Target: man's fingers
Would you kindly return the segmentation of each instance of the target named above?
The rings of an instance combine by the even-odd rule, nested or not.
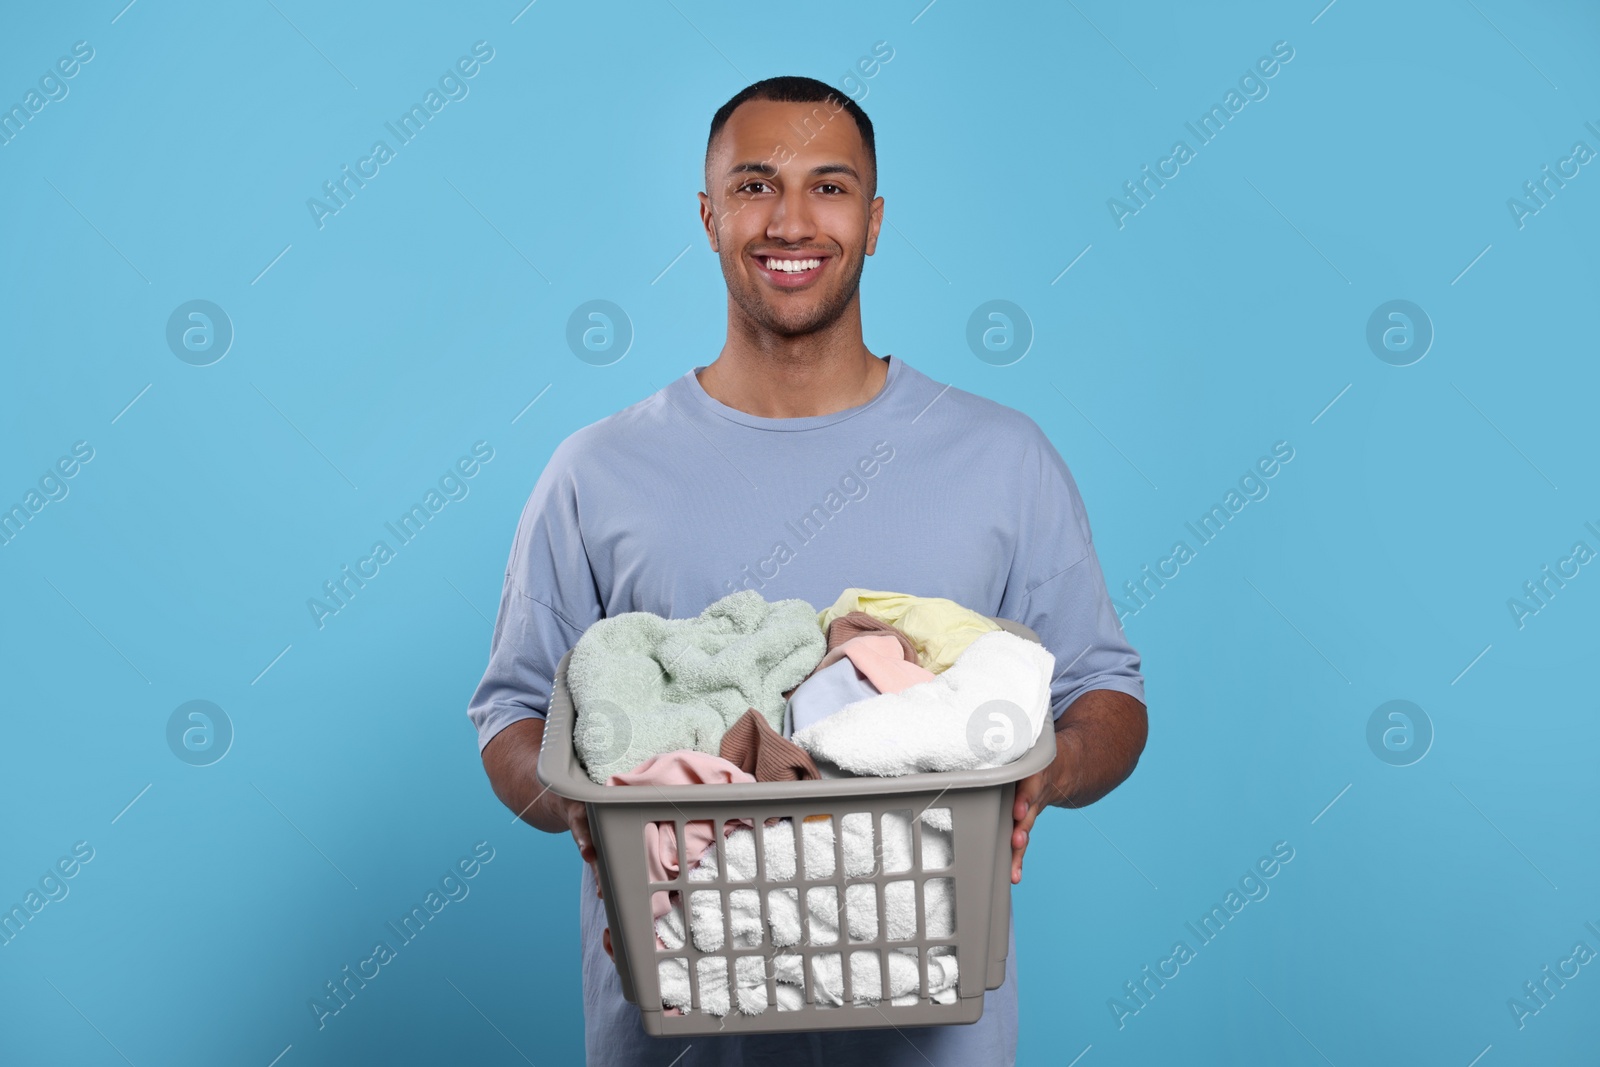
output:
[[[1011,813],[1020,820],[1034,804],[1034,791],[1037,787],[1035,776],[1028,776],[1016,785],[1016,798],[1011,805]]]
[[[1042,806],[1042,799],[1046,786],[1045,777],[1042,773],[1030,776],[1018,784],[1014,805],[1014,815],[1019,820],[1025,817],[1029,811],[1035,811]]]
[[[1023,779],[1017,786],[1014,807],[1013,856],[1011,876],[1012,885],[1020,883],[1024,854],[1031,835],[1031,829],[1041,808],[1039,801],[1045,787],[1045,775],[1039,774]]]

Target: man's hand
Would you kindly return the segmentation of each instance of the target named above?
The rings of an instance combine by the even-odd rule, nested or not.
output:
[[[1017,784],[1013,812],[1015,823],[1012,839],[1012,861],[1011,884],[1020,884],[1024,856],[1037,816],[1046,806],[1057,803],[1069,794],[1076,769],[1076,760],[1073,755],[1074,747],[1062,730],[1056,730],[1057,753],[1054,760],[1042,771],[1023,779]]]
[[[1011,883],[1020,883],[1025,852],[1038,814],[1048,805],[1080,807],[1098,800],[1127,778],[1136,765],[1147,738],[1148,726],[1145,704],[1135,698],[1110,689],[1089,691],[1072,703],[1055,722],[1056,757],[1044,770],[1021,780],[1015,788]]]

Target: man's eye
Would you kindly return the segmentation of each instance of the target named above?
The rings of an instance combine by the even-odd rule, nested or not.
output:
[[[832,190],[840,193],[844,192],[843,187],[833,183],[826,183],[820,187],[823,190]]]
[[[740,187],[739,191],[754,191],[753,187],[758,186],[767,187],[766,181],[754,180],[745,183]]]

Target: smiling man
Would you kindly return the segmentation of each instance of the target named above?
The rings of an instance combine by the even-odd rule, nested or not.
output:
[[[631,610],[685,619],[736,588],[757,589],[768,601],[798,596],[821,608],[850,586],[942,597],[1031,627],[1057,659],[1051,694],[1057,755],[1048,769],[1017,784],[1011,880],[1018,883],[1031,830],[1042,807],[1091,804],[1129,776],[1145,743],[1147,726],[1139,659],[1115,619],[1077,486],[1054,446],[1026,414],[931,379],[896,356],[877,357],[863,343],[858,282],[884,222],[872,125],[859,106],[815,79],[783,77],[755,83],[722,105],[711,122],[699,213],[727,285],[727,340],[714,362],[693,367],[657,393],[569,436],[556,448],[522,513],[510,555],[486,673],[469,705],[487,775],[503,803],[541,831],[572,834],[584,862],[580,890],[587,1063],[626,1067],[979,1065],[1013,1064],[1018,1026],[1016,940],[1011,930],[1005,981],[986,995],[984,1016],[970,1025],[678,1039],[649,1038],[620,989],[592,866],[595,856],[584,808],[540,789],[535,767],[556,665],[592,622]],[[844,508],[839,471],[862,488]]]

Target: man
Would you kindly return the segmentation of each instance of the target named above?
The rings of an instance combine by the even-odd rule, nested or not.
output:
[[[584,862],[580,889],[586,1038],[589,1064],[642,1065],[996,1065],[1014,1062],[1017,1030],[1016,953],[1012,931],[1005,983],[986,995],[984,1016],[973,1025],[660,1040],[645,1035],[612,964],[584,807],[541,789],[534,771],[555,667],[591,623],[629,610],[685,619],[737,588],[755,589],[767,600],[799,597],[822,609],[849,586],[944,597],[984,614],[1030,625],[1057,660],[1051,695],[1058,755],[1045,771],[1018,783],[1011,880],[1018,883],[1031,828],[1043,805],[1088,805],[1128,777],[1144,745],[1147,726],[1139,659],[1122,634],[1092,545],[1089,523],[1072,476],[1049,440],[1026,414],[935,382],[895,356],[878,358],[863,344],[858,283],[883,221],[871,122],[856,104],[813,79],[785,77],[758,82],[733,97],[712,119],[699,212],[728,287],[728,338],[715,362],[694,368],[652,396],[572,434],[555,449],[522,514],[509,560],[488,668],[469,706],[489,779],[501,800],[537,829],[572,833]]]

